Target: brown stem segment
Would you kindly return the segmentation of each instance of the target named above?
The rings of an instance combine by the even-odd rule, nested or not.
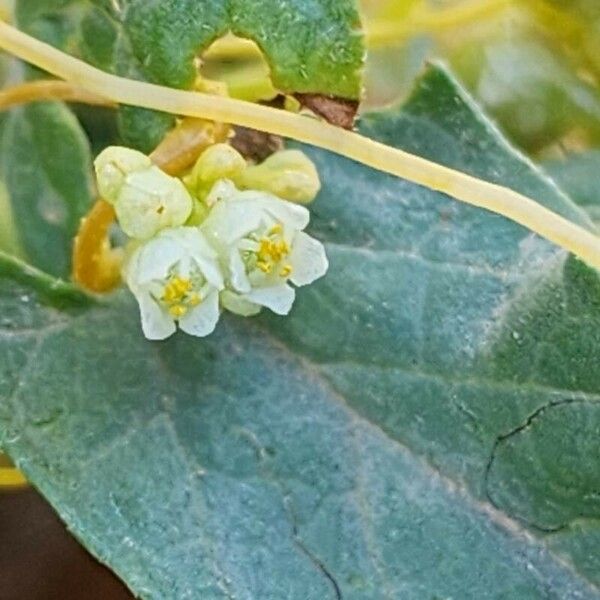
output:
[[[98,199],[88,214],[81,222],[73,247],[73,279],[85,289],[97,293],[108,292],[116,288],[121,282],[122,251],[111,248],[109,234],[116,217],[114,209],[108,202]],[[156,165],[170,175],[177,175],[183,172],[193,164],[202,151],[211,145],[226,140],[230,130],[229,125],[195,118],[186,118],[168,134],[152,153],[150,157]]]
[[[202,119],[185,118],[175,128],[168,133],[162,141],[150,155],[153,162],[169,175],[175,176],[180,174],[193,165],[201,153],[209,146],[226,140],[230,131],[229,125]]]

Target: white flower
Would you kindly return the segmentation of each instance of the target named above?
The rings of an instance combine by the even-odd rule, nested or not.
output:
[[[142,244],[134,251],[125,268],[124,276],[140,307],[143,332],[148,339],[158,340],[167,338],[176,331],[176,322],[185,333],[201,337],[208,335],[214,330],[219,318],[219,291],[223,289],[223,279],[215,253],[197,227],[179,227],[164,230],[151,240]]]
[[[290,310],[296,293],[288,282],[301,286],[309,284],[325,274],[329,265],[322,244],[303,232],[309,221],[309,213],[306,208],[280,199],[265,192],[239,191],[232,185],[227,186],[217,183],[221,192],[219,199],[200,228],[218,252],[223,270],[226,274],[226,289],[221,295],[222,306],[231,311],[246,316],[256,314],[263,305],[278,314],[286,315]],[[229,194],[223,193],[228,188]]]
[[[152,164],[149,158],[141,153],[127,148],[117,147],[109,147],[98,156],[95,162],[99,192],[104,199],[114,205],[119,224],[125,233],[133,238],[145,240],[151,238],[163,229],[177,227],[184,224],[192,212],[193,200],[180,179],[168,175]]]

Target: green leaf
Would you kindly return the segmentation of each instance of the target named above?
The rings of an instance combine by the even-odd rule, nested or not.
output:
[[[66,277],[70,275],[71,246],[81,218],[87,213],[92,202],[93,186],[91,175],[91,154],[87,138],[72,113],[62,103],[33,103],[0,115],[0,206],[2,213],[0,220],[0,248],[28,260],[33,265],[53,275]]]
[[[25,258],[25,253],[21,245],[17,235],[17,230],[8,191],[4,183],[0,180],[0,251],[16,257]]]
[[[2,446],[49,500],[79,539],[123,578],[135,593],[147,598],[527,598],[600,599],[600,559],[597,554],[599,427],[600,282],[596,273],[512,222],[325,152],[313,150],[325,187],[313,210],[312,232],[326,242],[332,268],[323,281],[302,291],[290,318],[223,319],[216,333],[205,341],[177,335],[165,343],[149,343],[141,335],[135,301],[124,291],[96,304],[58,305],[47,281],[24,280],[18,265],[2,260],[0,284],[0,439]],[[591,227],[587,217],[537,168],[513,151],[449,76],[435,67],[428,72],[404,107],[365,117],[361,126],[368,135],[516,188]]]
[[[600,223],[600,150],[592,150],[577,154],[570,155],[562,160],[547,161],[542,165],[563,190],[567,191],[571,198],[585,210],[594,222]]]
[[[259,2],[252,0],[166,0],[151,3],[146,0],[94,1],[72,0],[18,0],[17,15],[19,26],[33,35],[77,55],[102,69],[119,74],[179,88],[191,88],[197,74],[195,60],[210,44],[230,31],[238,36],[254,40],[262,50],[270,66],[274,86],[285,92],[307,92],[328,94],[356,100],[361,92],[361,73],[364,51],[359,17],[354,0],[270,0]],[[129,108],[122,112],[122,132],[127,142],[148,151],[158,143],[172,122],[172,117]]]

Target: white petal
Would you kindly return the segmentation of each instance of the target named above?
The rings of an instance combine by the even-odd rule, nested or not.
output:
[[[293,283],[299,286],[307,285],[326,274],[329,265],[324,247],[320,242],[303,232],[299,232],[294,239],[291,253],[289,257],[289,262],[292,268],[292,272],[290,278]]]
[[[184,247],[189,254],[203,254],[208,257],[212,258],[216,258],[216,253],[208,243],[203,235],[197,227],[189,226],[191,227],[179,227],[167,229],[159,234],[158,238],[169,240]]]
[[[224,289],[224,280],[222,272],[219,266],[215,260],[206,258],[206,257],[198,255],[193,257],[208,282],[214,287],[219,290]]]
[[[271,219],[281,222],[288,227],[298,230],[302,230],[308,225],[310,217],[309,211],[304,207],[294,203],[284,200],[279,197],[267,192],[252,190],[245,190],[237,193],[235,197],[228,201],[227,204],[240,203],[246,206],[251,206],[258,212],[263,212],[268,214]]]
[[[185,252],[189,259],[193,259],[197,263],[205,278],[215,287],[223,290],[224,284],[222,272],[217,263],[217,254],[210,245],[198,227],[181,227],[165,231],[164,235],[169,237],[174,240],[185,248]],[[186,264],[189,270],[190,263],[188,260]]]
[[[259,227],[264,219],[262,211],[256,209],[254,204],[236,200],[220,202],[214,206],[209,215],[202,225],[202,231],[207,233],[210,239],[213,239],[217,244],[227,246],[233,243]]]
[[[199,337],[205,337],[214,331],[219,318],[219,296],[217,291],[213,290],[199,305],[191,310],[183,317],[179,321],[179,326],[181,330],[191,335]]]
[[[237,191],[233,182],[228,179],[219,179],[213,186],[204,201],[208,207],[211,207],[219,202],[233,197]]]
[[[138,278],[137,274],[139,269],[139,259],[141,251],[141,247],[132,248],[133,244],[130,242],[125,251],[125,259],[122,268],[122,278],[130,288],[134,288],[138,286]]]
[[[172,265],[179,264],[181,275],[188,276],[192,260],[196,263],[208,281],[215,287],[221,290],[224,286],[222,274],[216,260],[216,255],[197,227],[180,227],[165,230],[139,248],[130,261],[130,265],[127,270],[130,275],[128,282],[130,286],[143,285],[158,279],[164,279]]]
[[[220,295],[221,305],[227,310],[235,314],[246,317],[253,316],[259,313],[262,307],[245,299],[241,296],[229,290],[224,290]]]
[[[290,286],[283,284],[274,286],[259,288],[255,288],[249,293],[242,296],[247,300],[254,303],[259,304],[268,308],[277,314],[283,315],[287,315],[291,309],[295,298],[295,292]]]
[[[229,258],[229,267],[231,284],[238,292],[250,292],[251,286],[247,276],[245,266],[242,260],[238,249],[234,247],[231,251]]]
[[[163,340],[175,333],[176,327],[174,322],[167,312],[162,310],[152,297],[147,292],[141,291],[135,294],[140,307],[140,312],[143,332],[146,338],[150,340]]]
[[[191,196],[180,179],[172,177],[171,181],[172,187],[171,194],[168,200],[168,209],[169,227],[177,227],[184,224],[191,214],[193,206],[193,200]]]
[[[162,205],[159,197],[142,192],[125,182],[120,191],[114,203],[117,218],[120,226],[127,235],[136,239],[142,240],[151,238],[154,234],[160,230],[161,217],[159,210]]]
[[[260,244],[252,239],[246,238],[242,238],[237,244],[238,250],[243,251],[247,251],[256,252],[260,249]]]
[[[260,200],[260,205],[276,220],[284,224],[284,226],[292,229],[299,230],[305,229],[309,222],[310,216],[309,210],[302,206],[281,199],[275,196],[267,197]]]
[[[138,251],[139,253],[135,267],[135,273],[133,268],[128,269],[138,284],[146,284],[153,280],[165,278],[170,267],[188,257],[184,246],[165,236],[159,235],[141,247]]]

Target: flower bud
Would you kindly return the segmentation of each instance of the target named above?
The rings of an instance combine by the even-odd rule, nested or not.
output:
[[[100,196],[109,203],[114,204],[127,176],[131,173],[151,167],[153,162],[143,153],[125,147],[111,146],[102,151],[98,156],[94,162],[96,172],[98,189]]]
[[[246,168],[246,162],[240,153],[229,145],[223,143],[213,145],[208,148],[201,154],[189,175],[185,179],[185,183],[192,194],[201,199],[210,189],[215,181],[222,179],[234,179],[240,175]]]
[[[167,175],[157,167],[153,166],[145,170],[135,172],[128,175],[114,203],[115,209],[120,226],[127,235],[137,239],[149,239],[163,229],[181,226],[185,223],[192,211],[193,203],[192,199],[185,187],[179,179]]]
[[[163,229],[183,225],[192,211],[192,199],[181,181],[168,175],[152,163],[149,157],[137,151],[122,147],[109,147],[98,156],[95,162],[98,189],[102,197],[114,206],[119,224],[125,233],[134,238],[144,240],[153,236]]]
[[[248,167],[235,179],[236,183],[240,188],[266,191],[286,200],[303,204],[312,202],[320,189],[320,181],[315,165],[305,154],[297,150],[284,150],[273,154],[262,163],[258,165]]]

